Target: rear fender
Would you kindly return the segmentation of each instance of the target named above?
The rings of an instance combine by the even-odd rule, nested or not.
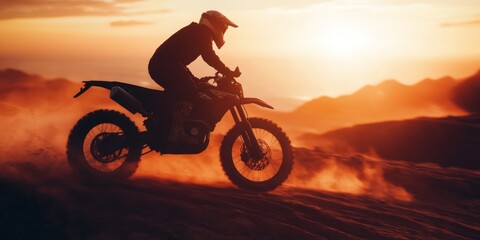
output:
[[[144,109],[141,102],[136,98],[122,88],[122,83],[109,81],[103,81],[93,80],[91,81],[83,81],[84,85],[77,94],[74,95],[74,99],[80,96],[85,92],[91,88],[92,86],[104,88],[110,90],[110,98],[129,111],[133,114],[139,113],[146,117],[150,115]]]
[[[80,96],[88,90],[93,86],[100,87],[111,90],[112,88],[113,87],[117,85],[117,83],[116,82],[106,81],[93,80],[89,81],[83,81],[84,85],[77,94],[74,95],[74,98],[76,98]]]

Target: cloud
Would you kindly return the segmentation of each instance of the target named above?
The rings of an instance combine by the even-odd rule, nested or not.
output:
[[[113,27],[128,27],[135,26],[148,25],[152,24],[151,22],[147,22],[131,20],[127,20],[129,21],[116,21],[110,22],[110,26]]]
[[[456,27],[473,26],[480,26],[480,19],[476,19],[476,20],[465,21],[461,22],[456,22],[444,23],[439,26],[443,27]]]
[[[127,6],[131,3],[143,1],[144,0],[115,0],[111,1],[101,0],[71,0],[67,1],[55,0],[17,0],[13,1],[3,1],[0,7],[0,20],[24,18],[47,18],[58,17],[81,16],[106,16],[126,14]]]

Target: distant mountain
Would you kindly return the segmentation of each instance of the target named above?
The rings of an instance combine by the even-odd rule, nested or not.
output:
[[[463,115],[467,112],[453,101],[454,88],[460,83],[464,84],[467,80],[456,79],[447,76],[437,79],[433,79],[427,78],[413,85],[405,85],[400,83],[395,80],[386,80],[376,85],[368,85],[351,94],[334,98],[322,96],[305,103],[292,112],[286,113],[271,113],[272,118],[283,124],[289,125],[290,130],[297,132],[307,131],[314,132],[321,132],[343,127],[352,126],[356,124],[392,120],[406,119],[423,116],[434,117],[439,117],[449,115]],[[480,87],[480,72],[467,79],[478,79],[476,84]],[[479,98],[480,94],[474,94],[469,94]]]
[[[31,111],[59,111],[63,108],[65,112],[75,110],[80,111],[79,107],[85,109],[110,105],[108,97],[100,96],[100,94],[85,94],[86,101],[74,101],[73,96],[81,87],[81,83],[75,83],[69,80],[62,78],[47,79],[37,75],[27,73],[20,70],[11,69],[0,70],[0,110],[5,111],[9,114],[14,114],[18,110],[23,109]]]
[[[302,141],[306,142],[312,146],[332,148],[336,151],[357,152],[376,155],[383,159],[398,160],[403,160],[418,163],[428,162],[435,163],[448,167],[452,166],[478,170],[480,169],[480,148],[478,147],[480,136],[480,114],[459,117],[431,118],[419,118],[407,120],[382,122],[357,125],[353,127],[339,129],[321,134],[307,134],[302,137]]]
[[[460,112],[458,108],[451,100],[450,90],[458,83],[452,77],[445,77],[436,80],[426,79],[414,85],[409,86],[401,84],[394,80],[387,80],[377,85],[373,86],[367,85],[354,93],[336,98],[321,97],[306,103],[293,112],[293,115],[298,116],[305,121],[308,125],[315,124],[316,119],[329,119],[342,122],[345,124],[359,122],[367,122],[391,119],[402,119],[417,116],[438,116]]]
[[[453,97],[453,101],[459,106],[465,110],[469,112],[480,112],[480,71],[474,75],[466,79],[460,83],[453,89],[452,93]]]

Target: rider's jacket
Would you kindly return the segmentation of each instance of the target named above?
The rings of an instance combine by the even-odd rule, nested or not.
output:
[[[212,42],[212,35],[211,30],[207,27],[198,23],[192,22],[192,23],[178,31],[160,45],[154,53],[151,59],[150,58],[149,68],[156,66],[156,63],[160,63],[166,61],[177,61],[184,65],[188,65],[201,55],[203,60],[218,71],[223,73],[226,69],[225,65],[214,52]]]

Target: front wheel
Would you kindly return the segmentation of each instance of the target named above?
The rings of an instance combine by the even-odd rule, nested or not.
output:
[[[71,166],[80,177],[87,179],[91,177],[98,177],[121,180],[130,177],[137,169],[142,150],[142,145],[133,141],[129,140],[138,135],[138,129],[134,123],[126,116],[119,112],[111,110],[98,110],[88,114],[78,121],[71,131],[68,138],[67,149],[67,158]]]
[[[293,167],[293,152],[290,140],[283,130],[274,123],[266,119],[258,118],[249,118],[248,120],[262,152],[260,158],[256,159],[251,156],[246,145],[243,140],[242,135],[245,131],[245,124],[237,124],[227,133],[223,140],[220,151],[220,157],[223,169],[228,178],[238,187],[256,191],[269,191],[274,189],[283,183],[287,178]]]

